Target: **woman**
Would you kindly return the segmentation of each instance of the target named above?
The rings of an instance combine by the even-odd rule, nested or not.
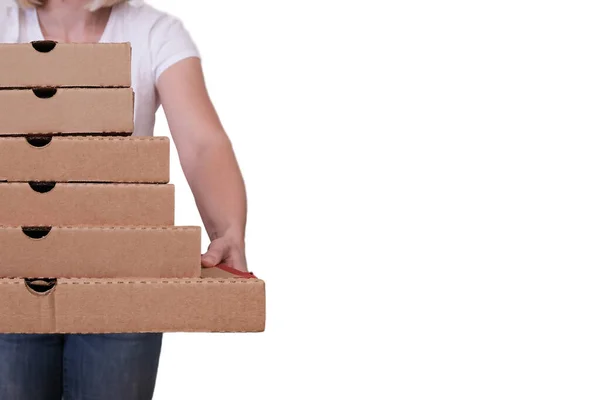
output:
[[[163,106],[185,175],[194,194],[198,208],[211,242],[202,262],[204,266],[226,263],[242,271],[247,271],[245,256],[246,195],[243,181],[230,141],[221,124],[207,93],[200,60],[196,47],[180,21],[141,2],[108,0],[0,0],[0,42],[15,43],[47,39],[62,42],[130,42],[132,46],[132,85],[136,94],[134,135],[152,136],[157,108]],[[0,335],[0,399],[15,400],[78,400],[90,399],[145,400],[152,399],[162,339],[161,334],[119,334],[110,335]]]

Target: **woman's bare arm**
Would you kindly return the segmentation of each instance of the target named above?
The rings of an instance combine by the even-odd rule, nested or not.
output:
[[[245,186],[230,140],[221,123],[207,92],[200,59],[188,58],[173,65],[160,76],[157,87],[184,173],[194,195],[197,206],[206,229],[211,240],[211,244],[207,252],[202,258],[203,265],[210,266],[223,262],[243,271],[247,271],[245,252],[245,235],[247,211],[247,204]]]

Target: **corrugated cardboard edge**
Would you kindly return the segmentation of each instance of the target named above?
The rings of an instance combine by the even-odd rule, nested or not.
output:
[[[101,230],[105,231],[120,230],[167,230],[171,231],[182,230],[192,230],[196,231],[201,228],[198,226],[137,226],[133,225],[125,226],[99,226],[81,225],[83,226],[75,225],[64,225],[52,227],[59,229],[87,230]],[[0,225],[0,229],[13,229],[20,230],[23,228],[20,226],[8,225]]]
[[[102,134],[95,134],[76,136],[45,134],[25,134],[27,135],[11,136],[1,137],[2,141],[13,140],[17,140],[21,141],[33,137],[52,137],[53,140],[70,141],[126,141],[130,140],[137,141],[166,141],[170,142],[170,138],[165,136],[131,136],[133,135],[125,136],[109,136]],[[45,147],[33,148],[36,149],[42,149],[48,146],[44,146]]]

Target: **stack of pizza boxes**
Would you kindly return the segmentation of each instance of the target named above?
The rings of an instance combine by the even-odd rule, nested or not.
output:
[[[169,139],[165,137],[133,137],[134,93],[131,87],[131,48],[129,44],[67,44],[42,41],[25,44],[0,44],[0,333],[81,333],[263,331],[265,321],[264,282],[253,277],[240,277],[225,268],[200,269],[201,228],[174,226],[174,186],[169,184]]]

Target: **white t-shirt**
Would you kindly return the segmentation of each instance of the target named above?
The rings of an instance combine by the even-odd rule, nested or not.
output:
[[[100,41],[104,43],[117,42],[130,42],[132,47],[132,85],[135,95],[134,136],[153,136],[155,115],[161,103],[155,85],[161,73],[180,60],[191,57],[200,57],[197,47],[179,19],[160,11],[141,1],[135,0],[114,6],[105,30]],[[14,0],[0,0],[0,43],[25,43],[37,40],[43,40],[43,36],[35,9],[20,9]]]

